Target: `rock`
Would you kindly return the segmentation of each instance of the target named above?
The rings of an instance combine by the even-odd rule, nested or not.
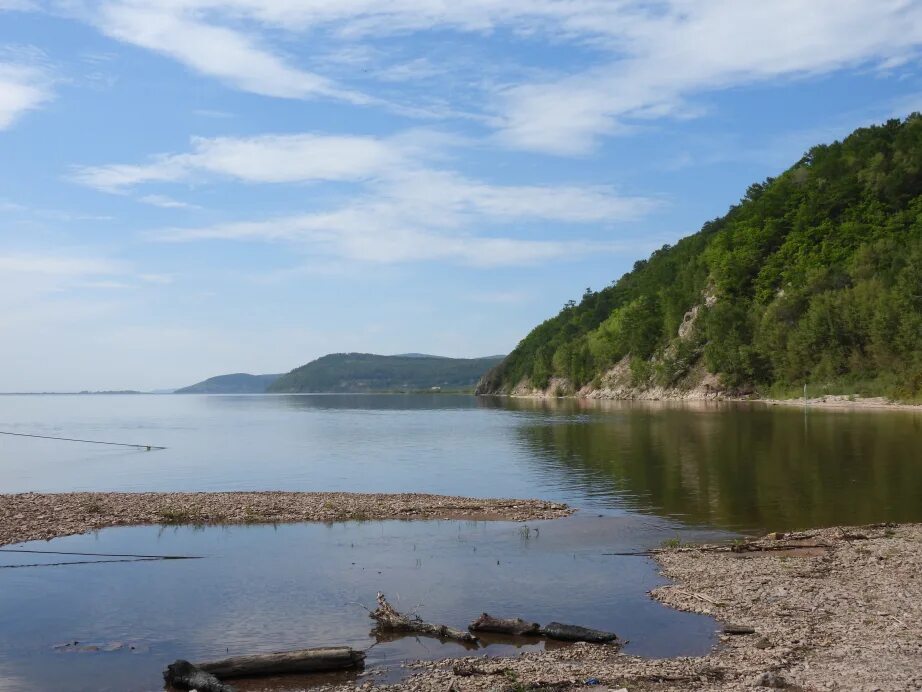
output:
[[[781,689],[789,687],[788,681],[780,674],[774,671],[766,671],[756,677],[752,684],[757,687],[764,687],[768,688]]]

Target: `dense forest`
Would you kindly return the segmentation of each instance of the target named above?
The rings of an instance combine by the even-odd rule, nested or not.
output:
[[[807,383],[825,390],[913,398],[922,394],[922,114],[913,116],[858,130],[843,141],[817,146],[781,175],[750,186],[741,201],[720,218],[706,223],[700,231],[658,251],[601,291],[586,290],[581,300],[568,302],[559,314],[535,328],[478,386],[481,393],[507,392],[521,385],[544,389],[556,377],[571,391],[587,386],[600,386],[604,374],[620,363],[635,387],[688,387],[692,371],[716,373],[725,388],[779,393]]]
[[[468,359],[458,359],[418,354],[387,356],[357,353],[327,355],[293,370],[277,379],[269,387],[267,391],[281,393],[333,392],[376,392],[426,390],[437,387],[443,390],[471,390],[483,374],[502,360],[502,356]]]

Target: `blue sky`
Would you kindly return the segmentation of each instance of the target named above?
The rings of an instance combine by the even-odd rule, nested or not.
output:
[[[922,109],[918,53],[922,40],[922,3],[900,0],[642,1],[634,0],[397,0],[385,3],[362,0],[0,0],[0,363],[0,391],[171,387],[224,372],[282,372],[330,351],[421,352],[466,357],[508,352],[530,329],[588,288],[603,288],[655,248],[691,233],[738,201],[749,184],[784,170],[810,146],[842,137],[857,127]]]

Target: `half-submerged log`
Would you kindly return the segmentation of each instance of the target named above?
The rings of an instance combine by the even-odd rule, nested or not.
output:
[[[219,678],[229,678],[332,671],[350,669],[360,666],[365,658],[365,652],[353,650],[349,647],[326,647],[273,653],[237,656],[215,661],[196,664],[198,668]]]
[[[614,643],[618,642],[618,636],[614,633],[577,626],[564,624],[556,622],[552,622],[540,629],[540,633],[548,638],[563,641],[575,641],[595,643]]]
[[[405,615],[400,613],[391,606],[383,594],[379,592],[377,596],[377,608],[369,614],[377,623],[377,627],[383,630],[387,630],[407,632],[412,632],[465,642],[476,642],[476,637],[469,632],[457,629],[444,625],[437,625],[424,622],[418,615]]]
[[[530,623],[520,618],[499,618],[491,616],[487,613],[483,613],[469,625],[469,630],[476,631],[489,632],[513,635],[540,635],[540,625],[534,622]]]
[[[188,661],[180,659],[169,665],[163,674],[165,682],[171,687],[182,690],[196,690],[200,692],[236,692],[233,687],[222,682],[215,675],[206,672]]]

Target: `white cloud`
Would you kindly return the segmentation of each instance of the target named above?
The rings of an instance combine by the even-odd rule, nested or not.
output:
[[[131,165],[119,164],[77,168],[73,176],[76,181],[111,193],[149,182],[174,182],[219,175],[248,183],[283,183],[324,181],[365,183],[379,200],[402,209],[407,217],[412,209],[421,217],[426,214],[442,218],[466,212],[497,219],[534,218],[576,223],[623,220],[640,216],[657,205],[653,199],[621,196],[608,186],[540,185],[492,185],[429,167],[426,158],[439,159],[439,150],[452,142],[449,137],[425,131],[413,131],[388,138],[307,134],[291,135],[269,135],[247,138],[195,138],[191,153],[159,155],[149,164]],[[185,204],[161,195],[145,195],[139,200],[161,206],[179,206]]]
[[[159,240],[180,241],[215,239],[296,243],[326,257],[352,261],[390,263],[445,259],[471,265],[533,264],[553,258],[611,250],[610,244],[589,242],[536,240],[489,236],[491,228],[533,221],[569,224],[597,223],[608,224],[640,217],[660,204],[653,198],[622,195],[607,185],[497,185],[431,167],[448,145],[457,144],[451,137],[427,131],[411,131],[387,138],[353,136],[271,135],[247,138],[195,139],[192,152],[157,156],[150,164],[88,167],[76,170],[75,179],[102,190],[116,191],[149,182],[183,181],[219,176],[250,183],[281,183],[327,181],[355,183],[360,189],[346,205],[264,220],[229,223],[196,228],[172,228],[153,233]],[[142,201],[169,204],[161,195],[146,195]]]
[[[37,9],[36,4],[30,0],[0,0],[0,11],[29,11]]]
[[[21,253],[0,255],[0,273],[20,274],[49,277],[68,278],[83,278],[116,273],[121,271],[120,266],[110,260],[98,258],[60,255],[48,255]]]
[[[664,6],[632,3],[638,12],[626,12],[623,21],[611,25],[607,39],[615,55],[590,69],[554,81],[511,86],[500,93],[498,107],[504,121],[499,138],[510,146],[556,154],[580,154],[591,150],[598,137],[618,130],[631,120],[675,115],[687,107],[684,100],[696,94],[774,79],[823,74],[845,68],[866,65],[888,66],[912,58],[922,40],[922,5],[898,0],[851,1],[829,0],[778,0],[774,2],[740,2],[736,0],[702,3],[689,0],[673,0]]]
[[[73,177],[79,182],[102,190],[114,191],[148,182],[174,182],[205,174],[219,175],[254,183],[302,182],[321,180],[335,181],[358,180],[381,173],[400,164],[410,150],[410,146],[374,137],[299,134],[295,135],[269,135],[247,138],[194,138],[191,153],[162,155],[155,157],[151,163],[136,165],[119,164],[77,168]]]
[[[139,280],[145,283],[161,285],[167,285],[172,284],[174,279],[172,275],[166,274],[147,274],[143,273],[136,276]]]
[[[536,264],[555,259],[566,259],[601,252],[611,252],[619,249],[615,244],[602,242],[525,240],[505,237],[487,237],[392,225],[393,220],[385,222],[371,209],[349,209],[326,214],[309,214],[249,222],[240,222],[207,227],[165,229],[154,234],[154,238],[168,242],[188,242],[198,240],[233,240],[282,241],[303,245],[308,252],[341,260],[374,264],[386,264],[431,261],[445,261],[482,268]]]
[[[195,205],[172,198],[168,196],[157,194],[151,194],[138,197],[138,201],[154,206],[171,209],[191,209],[200,208]]]
[[[568,223],[608,223],[643,215],[657,203],[650,199],[619,196],[605,187],[498,186],[470,180],[451,173],[430,170],[403,173],[372,183],[368,193],[341,207],[323,211],[259,220],[195,227],[161,229],[152,234],[153,239],[170,242],[225,240],[293,243],[310,254],[346,261],[381,264],[429,261],[446,261],[481,267],[535,264],[550,260],[618,250],[618,244],[575,239],[559,240],[536,240],[492,235],[486,229],[528,220]]]
[[[0,62],[0,130],[9,128],[25,112],[38,108],[52,98],[49,75],[43,68],[27,65]]]
[[[184,8],[178,3],[132,1],[106,2],[85,7],[85,16],[104,33],[113,38],[167,55],[200,73],[217,78],[245,91],[275,97],[300,99],[320,96],[365,104],[370,100],[356,92],[341,88],[322,76],[294,67],[250,36],[233,29],[202,21],[195,16],[195,7]]]
[[[111,37],[165,54],[195,69],[246,91],[285,98],[325,97],[395,108],[295,65],[293,60],[268,47],[268,37],[282,34],[315,44],[321,53],[349,58],[374,53],[365,45],[388,35],[438,30],[487,33],[504,27],[517,35],[590,49],[556,78],[524,81],[518,75],[505,82],[474,117],[495,116],[501,142],[508,146],[554,154],[589,153],[600,137],[620,131],[631,121],[688,113],[688,99],[707,92],[775,79],[824,74],[861,65],[889,69],[913,59],[922,40],[922,4],[905,0],[739,0],[528,0],[458,0],[452,3],[423,0],[308,2],[301,0],[112,0],[84,5],[84,16]],[[410,55],[400,64],[372,70],[364,76],[381,80],[428,78],[439,68],[420,55]],[[453,110],[403,102],[400,107],[406,115],[433,117],[458,116]]]

